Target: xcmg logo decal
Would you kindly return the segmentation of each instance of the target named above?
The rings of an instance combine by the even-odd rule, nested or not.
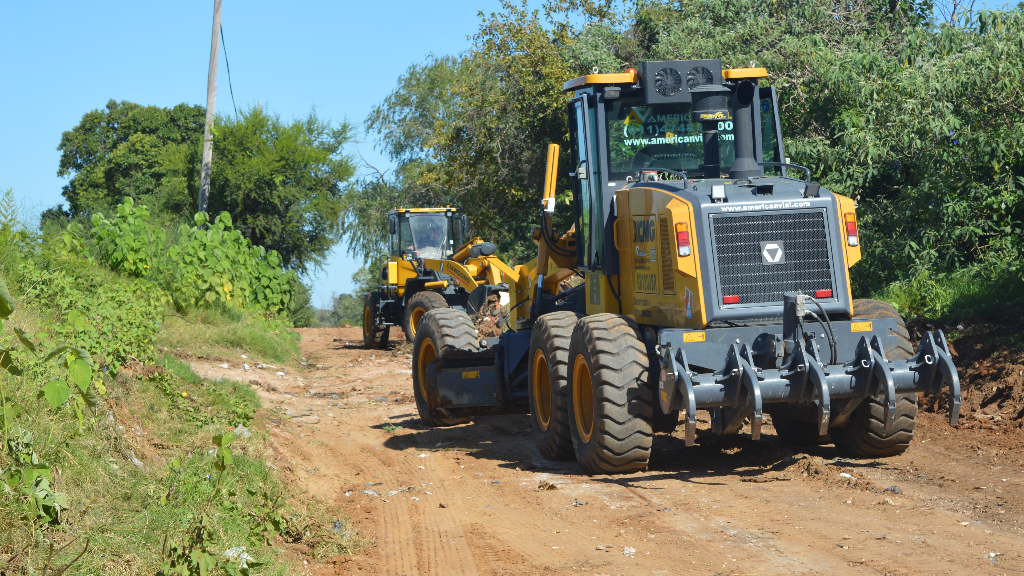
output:
[[[654,242],[656,237],[655,220],[653,217],[644,217],[640,218],[633,218],[632,222],[633,226],[633,243],[636,244]]]
[[[774,242],[760,242],[761,248],[762,264],[769,265],[780,264],[785,263],[785,254],[782,240]]]

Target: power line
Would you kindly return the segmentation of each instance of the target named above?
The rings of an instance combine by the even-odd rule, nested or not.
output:
[[[232,99],[232,103],[235,111],[236,117],[238,116],[237,107],[235,104],[231,79],[230,67],[226,50],[226,43],[224,39],[224,35],[222,25],[220,27],[220,36],[222,45],[224,49],[225,62],[227,70],[229,82],[229,90],[231,94]]]

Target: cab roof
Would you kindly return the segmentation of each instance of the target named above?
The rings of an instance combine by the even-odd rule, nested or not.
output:
[[[564,84],[561,92],[567,92],[589,86],[627,84],[636,84],[640,79],[637,70],[631,68],[622,73],[591,74],[571,79]],[[767,78],[768,74],[766,69],[761,67],[751,68],[722,69],[722,77],[727,80]]]
[[[458,208],[452,207],[424,208],[410,208],[403,207],[399,208],[395,208],[388,212],[387,215],[398,214],[405,214],[412,215],[410,214],[445,213],[449,212],[454,213],[458,212]]]

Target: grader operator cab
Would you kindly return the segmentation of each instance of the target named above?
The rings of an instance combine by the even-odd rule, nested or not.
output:
[[[391,326],[401,325],[408,341],[413,342],[420,319],[430,310],[448,308],[471,314],[475,313],[486,303],[489,296],[509,289],[501,281],[501,270],[509,268],[496,257],[494,245],[476,237],[464,242],[468,227],[467,218],[455,208],[397,208],[387,213],[390,241],[390,257],[380,270],[380,285],[365,296],[363,326],[364,345],[371,348],[382,348],[387,344]]]
[[[478,340],[466,315],[450,309],[425,315],[414,343],[413,374],[417,407],[425,423],[453,424],[481,414],[530,412],[536,445],[547,459],[575,459],[589,473],[628,472],[647,468],[654,433],[674,430],[681,421],[686,445],[694,444],[698,410],[709,410],[712,432],[728,435],[746,430],[757,440],[765,412],[784,441],[806,444],[833,442],[843,455],[858,457],[888,456],[905,451],[914,433],[918,394],[948,392],[950,424],[956,426],[960,403],[959,379],[941,331],[924,335],[915,352],[902,319],[888,303],[852,299],[848,270],[862,258],[854,202],[813,182],[808,169],[786,162],[775,90],[758,84],[768,73],[760,68],[723,70],[719,60],[647,62],[622,74],[593,74],[567,81],[575,225],[566,235],[552,231],[557,145],[549,146],[548,175],[534,237],[539,247],[538,259],[506,274],[511,296],[508,330],[497,338]],[[585,279],[582,285],[559,293],[561,281],[577,273]]]

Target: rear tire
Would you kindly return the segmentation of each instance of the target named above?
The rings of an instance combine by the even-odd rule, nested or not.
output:
[[[579,318],[575,312],[553,312],[540,317],[532,330],[530,350],[529,394],[531,421],[534,440],[541,455],[546,459],[557,461],[572,460],[575,455],[570,427],[568,384],[568,369],[569,349],[573,330]]]
[[[442,295],[436,292],[430,291],[422,291],[413,295],[407,302],[403,322],[403,328],[407,341],[414,342],[417,328],[423,317],[427,312],[436,309],[441,309],[449,307],[446,301]]]
[[[636,326],[631,319],[611,314],[599,314],[582,318],[575,326],[569,350],[569,388],[571,400],[568,404],[573,445],[578,463],[588,474],[627,473],[645,470],[648,466],[652,444],[653,392],[647,382],[649,362],[645,347],[636,334]]]
[[[445,356],[453,350],[478,351],[479,347],[475,328],[465,312],[449,309],[431,311],[422,318],[413,347],[413,374],[414,396],[418,413],[423,423],[431,427],[456,425],[470,421],[471,417],[455,417],[445,414],[439,407],[436,380],[427,377],[428,364],[439,358],[443,360]]]
[[[364,347],[371,349],[384,349],[389,341],[390,327],[377,325],[378,314],[377,316],[379,296],[374,291],[366,295],[364,304],[363,323],[362,329],[363,333]]]
[[[831,429],[831,436],[837,449],[845,456],[861,458],[874,458],[898,455],[907,449],[914,436],[918,407],[916,394],[897,395],[895,426],[889,433],[885,433],[884,406],[884,396],[864,399],[854,411],[845,427]],[[913,349],[905,323],[893,306],[885,302],[863,299],[853,301],[854,316],[876,319],[893,319],[897,321],[896,342],[886,347],[885,352],[888,360],[908,360],[913,354]]]

